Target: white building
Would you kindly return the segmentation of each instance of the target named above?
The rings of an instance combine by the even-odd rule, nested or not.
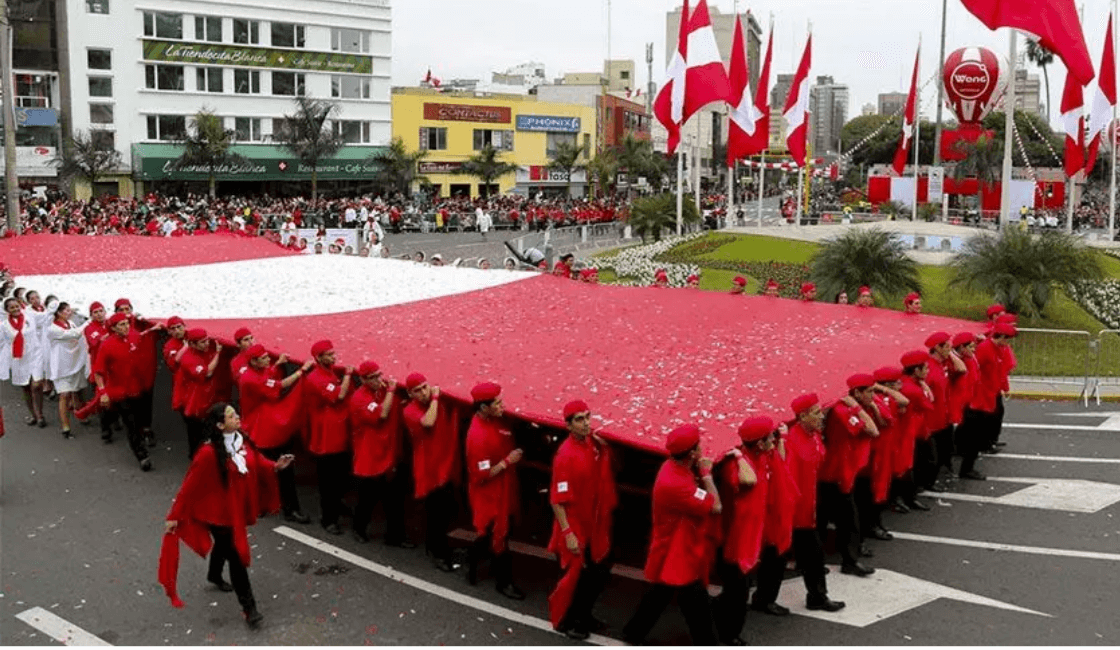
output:
[[[369,175],[362,162],[373,150],[371,146],[390,142],[391,13],[389,0],[229,0],[67,0],[72,130],[87,132],[123,153],[125,167],[119,176],[123,195],[128,177],[140,183],[137,194],[164,181],[199,180],[199,175],[170,170],[168,163],[179,154],[169,142],[189,125],[191,116],[205,108],[222,117],[226,128],[236,131],[237,150],[248,162],[220,173],[220,182],[246,182],[245,191],[258,191],[309,179],[311,171],[273,141],[288,114],[294,113],[296,95],[333,100],[341,106],[333,127],[349,144],[333,160],[319,163],[320,182],[359,181]]]

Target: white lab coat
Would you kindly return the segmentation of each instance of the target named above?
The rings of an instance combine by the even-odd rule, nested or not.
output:
[[[476,216],[477,218],[477,225],[480,233],[485,234],[492,228],[492,218],[490,214],[479,209]]]
[[[24,351],[21,358],[13,358],[13,345],[17,331],[6,314],[0,319],[0,380],[10,380],[14,386],[27,386],[30,382],[44,379],[41,338],[36,328],[36,321],[25,314],[22,330],[24,341]]]
[[[53,321],[47,329],[47,335],[49,342],[47,358],[47,377],[53,381],[80,373],[85,376],[90,374],[90,360],[87,340],[84,335],[85,325],[79,327],[71,325],[66,329]]]

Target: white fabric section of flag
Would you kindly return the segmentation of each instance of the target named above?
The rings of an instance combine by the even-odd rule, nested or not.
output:
[[[667,70],[668,83],[672,83],[671,92],[671,116],[673,121],[678,124],[683,121],[685,98],[687,65],[678,50],[674,55]]]
[[[688,67],[694,68],[714,63],[723,63],[719,52],[713,28],[710,24],[688,33]]]
[[[1061,115],[1065,134],[1075,142],[1078,142],[1081,135],[1080,131],[1082,127],[1082,118],[1083,106],[1079,106],[1075,109]]]
[[[754,103],[754,98],[748,83],[739,105],[731,111],[730,118],[748,135],[754,135],[758,122],[763,116]]]
[[[1112,119],[1113,105],[1098,86],[1095,90],[1093,102],[1089,116],[1088,125],[1088,140],[1090,141],[1107,128]]]
[[[809,78],[804,78],[797,87],[796,103],[791,108],[784,116],[788,125],[788,132],[791,133],[795,131],[806,123],[809,109]]]

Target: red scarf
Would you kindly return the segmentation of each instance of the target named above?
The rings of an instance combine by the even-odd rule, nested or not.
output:
[[[67,330],[72,329],[68,321],[56,319],[54,323],[60,327]]]
[[[12,355],[13,359],[19,359],[23,357],[24,351],[24,340],[23,329],[25,321],[25,316],[21,313],[18,317],[13,317],[9,315],[8,319],[11,326],[16,330],[16,334],[13,340],[12,349]]]

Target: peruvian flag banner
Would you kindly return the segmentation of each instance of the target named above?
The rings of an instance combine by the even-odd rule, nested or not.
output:
[[[662,86],[654,102],[654,113],[656,118],[668,131],[667,151],[670,156],[675,152],[680,140],[680,129],[685,120],[684,113],[687,68],[689,8],[688,0],[684,0],[680,22],[677,48],[668,66],[666,73],[667,80]]]
[[[1028,32],[1038,37],[1041,45],[1059,56],[1065,64],[1070,73],[1083,86],[1091,82],[1094,77],[1094,72],[1081,24],[1074,0],[960,0],[966,9],[978,18],[992,31],[1003,26]]]
[[[749,86],[749,75],[745,43],[741,19],[737,17],[730,60],[729,78],[731,91],[729,102],[731,108],[729,127],[727,154],[727,164],[730,168],[740,159],[756,153],[750,150],[751,139],[756,132],[761,115],[755,105]]]
[[[787,147],[792,157],[799,167],[804,167],[807,161],[807,146],[809,103],[809,76],[811,65],[811,53],[812,35],[808,39],[798,68],[795,77],[792,82],[783,113],[788,128],[787,141]]]
[[[901,138],[893,162],[893,169],[898,176],[902,175],[909,156],[911,142],[913,138],[917,115],[916,98],[920,56],[920,48],[916,56],[912,76],[912,80],[904,115],[904,119]]]
[[[1094,99],[1090,111],[1088,134],[1089,143],[1085,171],[1086,176],[1090,174],[1095,164],[1101,139],[1105,136],[1109,123],[1112,118],[1117,99],[1116,92],[1116,79],[1115,56],[1113,45],[1113,18],[1111,14],[1108,23]]]
[[[1064,169],[1067,177],[1073,178],[1085,165],[1085,140],[1082,86],[1072,73],[1067,73],[1060,109],[1065,135]]]

